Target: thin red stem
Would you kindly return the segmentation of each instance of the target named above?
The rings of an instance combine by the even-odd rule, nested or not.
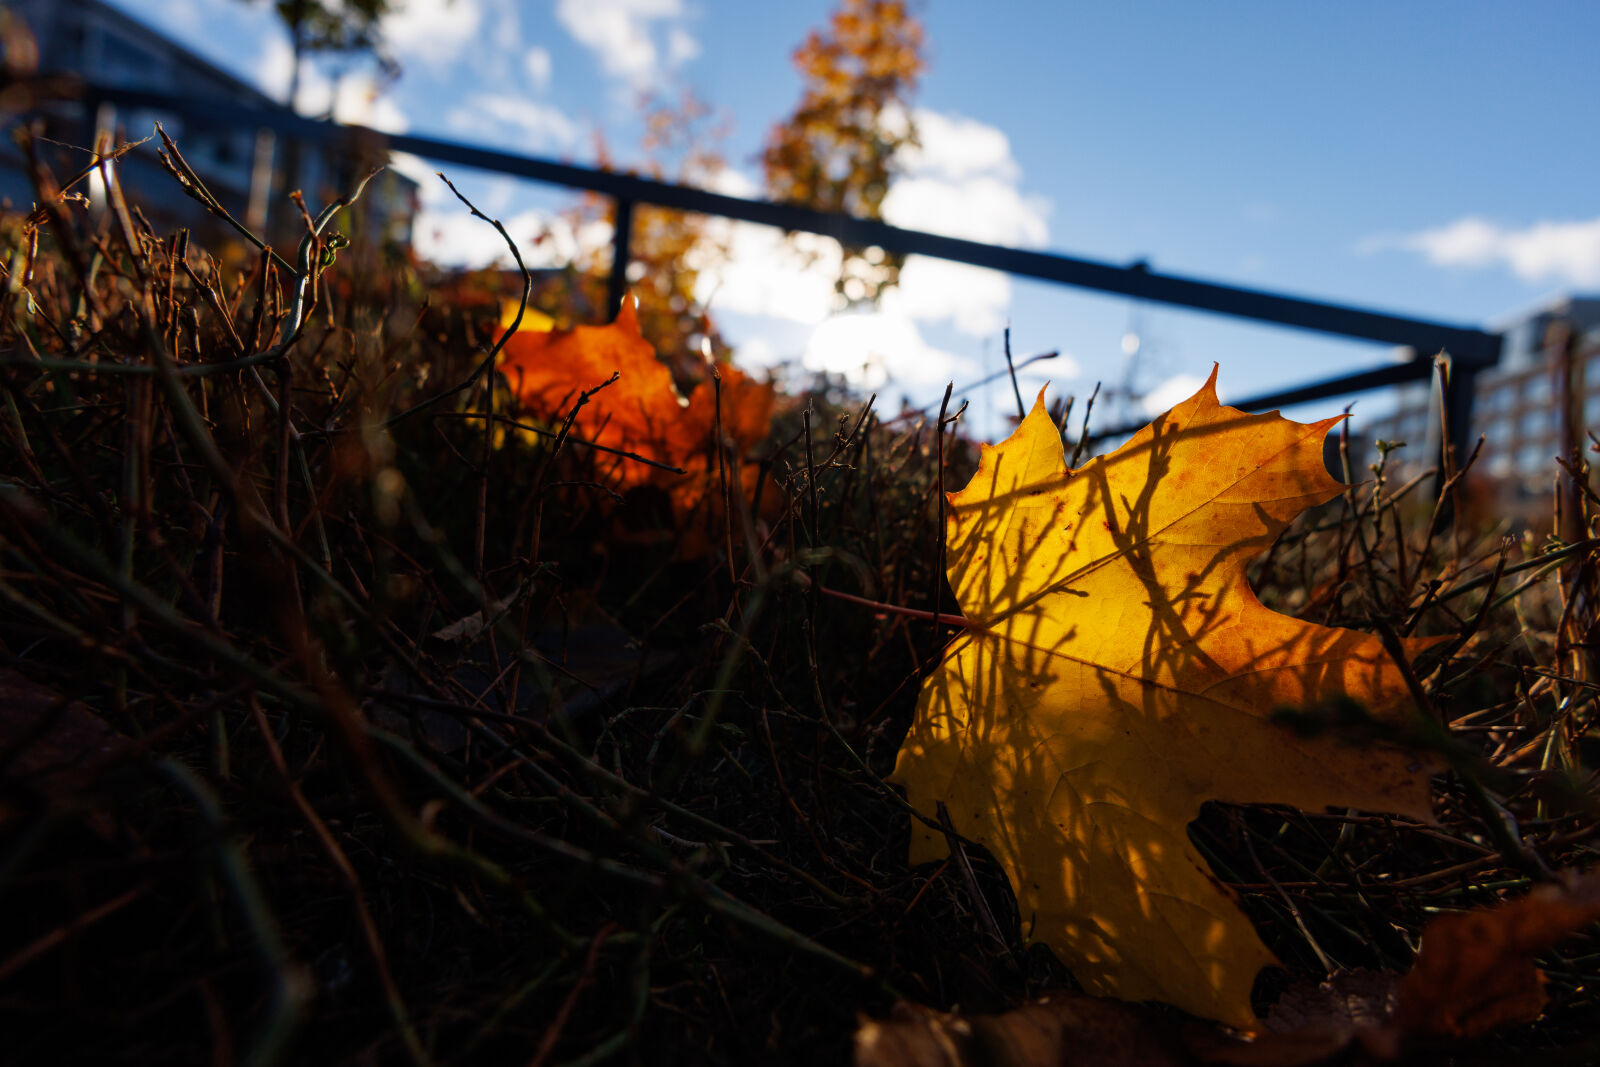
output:
[[[880,611],[963,628],[972,628],[975,624],[962,615],[943,610],[937,613],[880,602],[837,591],[824,587],[819,587],[819,591],[825,595]]]

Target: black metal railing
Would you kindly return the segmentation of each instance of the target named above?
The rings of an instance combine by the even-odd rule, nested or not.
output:
[[[1431,378],[1438,353],[1448,355],[1450,371],[1446,379],[1449,440],[1465,455],[1476,375],[1499,361],[1503,337],[1487,330],[1155,272],[1141,264],[1122,266],[1058,254],[986,244],[793,205],[746,199],[651,179],[410,134],[392,134],[300,116],[285,109],[263,109],[222,101],[203,101],[153,92],[87,85],[82,95],[92,117],[104,105],[166,112],[181,117],[264,130],[320,145],[358,139],[363,146],[410,153],[428,159],[611,196],[617,207],[610,284],[611,304],[616,307],[626,286],[633,206],[642,203],[831,237],[850,247],[878,246],[889,253],[925,255],[1088,290],[1409,349],[1408,360],[1344,374],[1236,402],[1244,410],[1262,410]],[[1114,427],[1096,434],[1097,439],[1126,433],[1137,427]]]

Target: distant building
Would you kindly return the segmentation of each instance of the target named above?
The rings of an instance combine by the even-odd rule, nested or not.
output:
[[[1555,458],[1567,454],[1575,443],[1588,454],[1588,431],[1600,432],[1600,296],[1564,296],[1514,316],[1500,326],[1505,342],[1500,364],[1478,376],[1472,414],[1472,441],[1482,434],[1485,446],[1472,475],[1477,493],[1492,494],[1505,515],[1524,520],[1549,513],[1553,483],[1559,471]],[[1399,475],[1431,465],[1439,452],[1440,420],[1437,387],[1420,385],[1403,388],[1396,413],[1368,424],[1363,434],[1373,439],[1407,442]]]
[[[140,109],[120,112],[108,103],[91,115],[83,102],[43,101],[39,107],[49,139],[81,150],[52,149],[52,166],[70,173],[86,163],[99,129],[119,129],[135,140],[150,134],[158,118],[185,158],[229,211],[256,231],[298,226],[298,213],[286,196],[287,190],[303,189],[312,208],[350,189],[368,165],[354,154],[323,147],[301,146],[293,177],[282,174],[284,154],[269,131],[194,121]],[[40,76],[65,76],[112,88],[155,92],[266,110],[286,111],[284,105],[153,29],[100,0],[11,0],[3,5],[31,31],[37,43]],[[152,146],[125,156],[120,172],[123,184],[151,221],[169,225],[201,225],[204,212],[159,166]],[[417,207],[416,184],[390,168],[368,188],[361,212],[362,220],[390,240],[408,242]],[[20,206],[32,202],[32,192],[22,160],[8,137],[0,161],[0,194]]]

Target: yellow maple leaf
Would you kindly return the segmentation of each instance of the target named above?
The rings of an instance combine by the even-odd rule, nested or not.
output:
[[[1336,418],[1308,425],[1218,405],[1214,373],[1203,388],[1110,454],[1069,471],[1057,431],[1040,400],[1010,439],[983,450],[978,473],[948,501],[949,578],[970,626],[926,683],[894,774],[915,807],[931,815],[942,800],[958,833],[987,845],[1011,878],[1023,917],[1093,994],[1166,1001],[1194,1014],[1250,1027],[1250,988],[1261,966],[1275,962],[1232,896],[1212,875],[1184,831],[1206,800],[1386,811],[1431,821],[1428,762],[1392,748],[1353,746],[1328,737],[1306,739],[1271,721],[1275,710],[1349,697],[1389,722],[1414,714],[1401,673],[1374,636],[1302,622],[1264,608],[1247,584],[1245,568],[1301,512],[1343,489],[1323,468],[1323,439]],[[943,835],[914,823],[910,859],[918,863],[945,855]]]

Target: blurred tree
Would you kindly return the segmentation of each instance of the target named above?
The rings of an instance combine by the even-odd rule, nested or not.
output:
[[[803,94],[794,112],[771,129],[762,157],[768,195],[777,200],[867,218],[882,218],[882,206],[896,168],[896,152],[917,142],[909,104],[925,65],[923,29],[905,0],[842,0],[824,29],[812,31],[792,56],[803,80]],[[846,248],[838,289],[850,301],[872,300],[898,277],[899,261],[876,250]]]
[[[272,7],[288,33],[293,54],[287,98],[289,109],[299,111],[301,89],[308,61],[315,55],[339,54],[370,57],[376,64],[381,80],[391,81],[399,76],[400,66],[387,49],[382,34],[382,20],[403,8],[405,0],[272,0]],[[277,190],[283,194],[299,186],[306,180],[302,165],[303,148],[297,138],[285,139],[275,164]],[[288,212],[274,212],[275,229],[285,236],[298,230],[298,221]],[[330,113],[338,96],[337,89],[327,102]],[[365,165],[354,168],[359,173]]]
[[[399,65],[386,49],[381,30],[381,21],[385,16],[395,13],[403,4],[394,0],[273,0],[274,9],[290,35],[293,61],[289,91],[289,103],[292,108],[296,106],[305,64],[312,55],[321,53],[370,54],[385,77],[392,78],[399,74]]]

